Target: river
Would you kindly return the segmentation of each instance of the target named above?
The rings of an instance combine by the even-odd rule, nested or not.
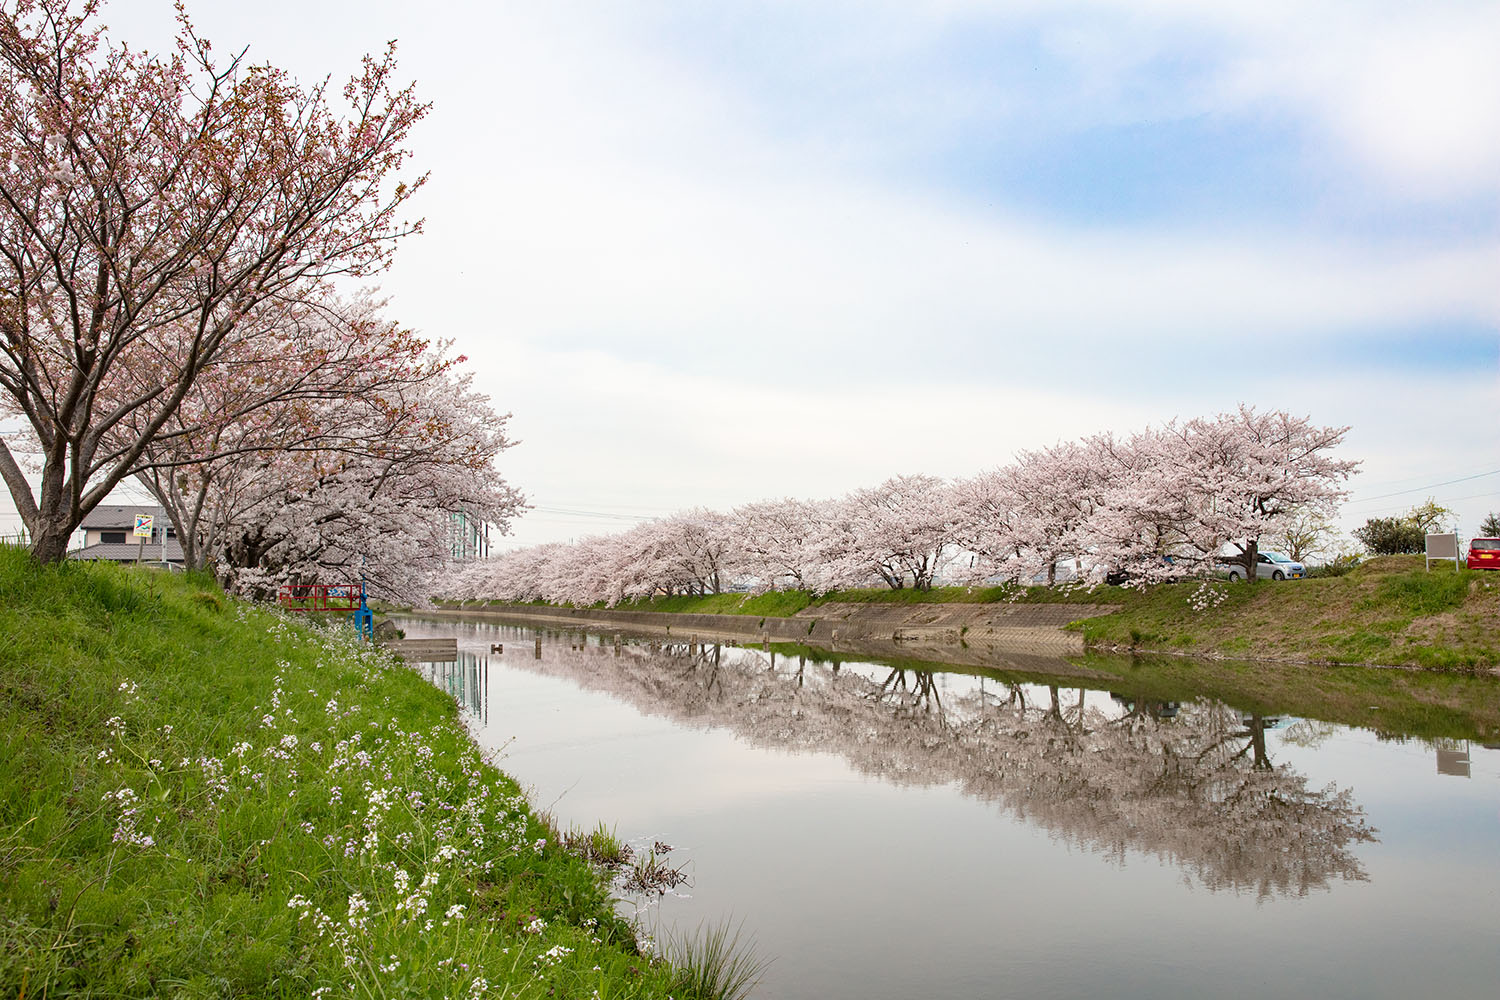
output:
[[[811,650],[696,644],[511,626],[402,621],[409,638],[457,636],[461,662],[420,667],[461,701],[475,736],[565,829],[605,825],[643,850],[663,841],[691,883],[639,909],[641,924],[663,936],[732,921],[771,963],[755,996],[776,998],[1171,997],[1315,996],[1348,998],[1493,995],[1500,981],[1500,738],[1492,730],[1500,685],[1471,681],[1459,701],[1486,701],[1480,714],[1370,704],[1371,724],[1350,725],[1348,704],[1323,714],[1300,698],[1295,716],[1262,701],[1243,707],[1189,692],[1166,697],[1078,676],[1080,661],[988,669],[921,670],[908,663],[822,659]]]

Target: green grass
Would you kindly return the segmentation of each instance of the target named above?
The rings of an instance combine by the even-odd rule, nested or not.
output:
[[[573,852],[602,868],[616,870],[630,862],[634,854],[633,849],[618,837],[614,830],[600,822],[593,831],[570,830],[564,836],[564,843]]]
[[[822,593],[800,590],[773,591],[757,595],[738,593],[661,596],[626,600],[613,607],[617,610],[694,614],[725,614],[771,617],[791,617],[807,609],[838,603],[917,605],[940,603],[982,604],[999,602],[1040,603],[1108,603],[1129,606],[1139,602],[1138,593],[1117,588],[992,586],[988,587],[937,587],[924,591],[908,588],[897,590],[887,588],[840,590]],[[475,609],[500,606],[553,606],[545,602],[439,601],[438,605],[459,609]],[[605,610],[609,607],[599,603],[593,608]]]
[[[457,722],[453,702],[423,679],[336,631],[320,632],[223,596],[209,580],[94,563],[39,567],[13,545],[0,548],[0,996],[589,997],[681,996],[677,970],[639,954],[632,928],[615,915],[605,873],[562,848],[558,834],[533,814],[514,782],[484,761]]]
[[[666,945],[666,956],[679,970],[679,987],[689,996],[722,998],[726,1000],[743,1000],[760,980],[769,963],[755,954],[752,946],[741,941],[740,929],[722,924],[700,929],[695,936],[669,939]]]
[[[1436,614],[1461,606],[1467,596],[1470,580],[1477,575],[1464,572],[1448,572],[1445,564],[1439,572],[1413,572],[1380,579],[1375,601],[1415,617]]]
[[[1437,670],[1489,670],[1500,664],[1500,574],[1436,565],[1427,573],[1421,557],[1383,557],[1340,575],[1296,581],[1212,584],[1209,601],[1197,600],[1200,584],[1191,581],[1140,590],[1118,613],[1073,623],[1091,647],[1143,651],[1170,649],[1216,656],[1230,655],[1339,663],[1413,666]]]
[[[759,595],[732,593],[705,595],[679,595],[622,602],[617,608],[628,610],[705,614],[732,614],[754,616],[789,617],[806,608],[812,602],[812,596],[804,591],[774,591]]]

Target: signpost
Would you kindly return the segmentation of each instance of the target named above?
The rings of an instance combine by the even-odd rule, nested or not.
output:
[[[133,535],[139,539],[138,546],[137,565],[141,562],[143,556],[145,541],[152,537],[154,520],[153,515],[136,513],[134,517],[134,526]]]
[[[1426,538],[1426,568],[1430,573],[1431,563],[1435,560],[1452,560],[1456,569],[1458,565],[1458,550],[1457,535],[1453,533],[1427,533]]]

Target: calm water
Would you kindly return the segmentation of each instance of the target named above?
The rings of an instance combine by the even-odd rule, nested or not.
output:
[[[1251,714],[1215,701],[1148,702],[1063,680],[904,670],[873,663],[833,664],[760,650],[627,639],[617,655],[611,639],[506,626],[407,622],[409,637],[457,635],[463,662],[427,665],[428,675],[461,698],[480,743],[503,751],[503,764],[564,827],[612,826],[623,840],[672,843],[693,884],[643,912],[649,926],[690,931],[702,922],[739,921],[773,963],[757,997],[1396,997],[1495,996],[1500,982],[1500,750],[1462,739],[1421,740],[1286,716]]]

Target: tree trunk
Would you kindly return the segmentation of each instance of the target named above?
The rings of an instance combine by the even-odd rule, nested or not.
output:
[[[1252,752],[1252,765],[1254,770],[1271,770],[1272,766],[1268,754],[1265,737],[1265,719],[1258,715],[1252,715],[1249,726],[1251,738]]]
[[[63,470],[53,465],[50,455],[43,471],[31,532],[31,555],[39,562],[45,564],[57,563],[65,558],[70,537],[88,511],[82,510],[65,498],[68,491],[64,484]]]
[[[45,564],[61,562],[66,556],[68,543],[72,530],[54,519],[40,520],[34,533],[30,550],[32,556],[39,562]]]

